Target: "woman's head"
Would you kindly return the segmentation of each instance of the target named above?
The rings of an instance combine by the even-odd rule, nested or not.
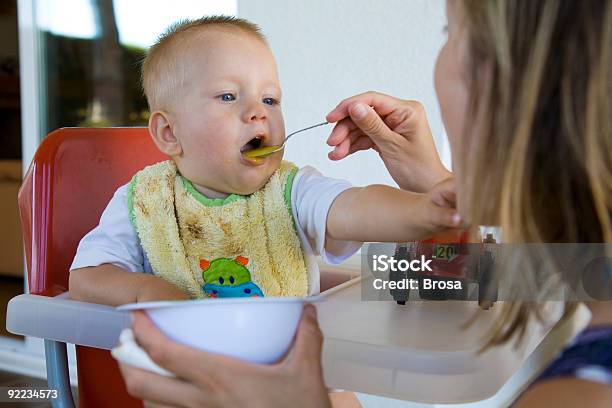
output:
[[[453,153],[453,163],[459,182],[459,201],[464,217],[477,223],[502,224],[506,240],[521,242],[594,242],[611,241],[612,171],[612,2],[599,0],[572,1],[492,0],[447,1],[449,39],[441,52],[436,68],[436,86]]]
[[[447,5],[449,39],[441,51],[436,67],[436,87],[453,154],[453,165],[458,181],[458,200],[461,214],[472,223],[501,225],[505,242],[611,242],[612,235],[612,0],[556,1],[510,0],[448,0]],[[507,308],[490,341],[496,343],[505,341],[515,333],[523,331],[530,309],[526,304],[514,303]]]

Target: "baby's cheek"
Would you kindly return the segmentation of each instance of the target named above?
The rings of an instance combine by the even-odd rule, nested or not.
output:
[[[283,154],[275,154],[273,158],[269,160],[269,166],[268,168],[270,177],[280,166],[281,162],[283,158]]]
[[[199,161],[198,166],[209,175],[213,175],[221,173],[227,165],[229,158],[221,152],[204,148],[200,153],[198,160]]]
[[[231,169],[234,164],[235,160],[233,160],[229,158],[224,158],[221,163],[219,167],[221,168],[224,173],[226,173],[231,170]]]
[[[211,163],[215,163],[217,165],[223,165],[223,163],[231,161],[236,155],[229,147],[225,146],[215,146],[218,148],[211,148],[210,146],[214,146],[214,143],[213,143],[207,148],[205,148],[205,156]]]

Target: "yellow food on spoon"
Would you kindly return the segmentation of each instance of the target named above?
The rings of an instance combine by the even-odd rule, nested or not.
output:
[[[266,156],[274,152],[278,149],[278,146],[264,146],[266,147],[262,147],[251,150],[243,153],[244,156],[250,158],[259,158],[263,156]]]

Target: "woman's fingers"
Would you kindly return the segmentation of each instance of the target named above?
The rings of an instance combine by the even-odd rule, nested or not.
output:
[[[404,144],[408,135],[398,131],[410,132],[415,125],[409,123],[413,109],[410,101],[403,101],[384,95],[370,92],[350,98],[344,101],[333,111],[328,116],[329,121],[338,119],[337,123],[327,141],[328,145],[335,146],[334,150],[328,155],[331,160],[339,160],[356,151],[376,147],[378,152],[382,152],[386,155],[393,155],[400,145]],[[359,137],[354,137],[349,142],[349,136],[355,132],[372,139],[372,144],[361,141],[358,147],[351,146]]]
[[[345,158],[349,153],[351,144],[351,140],[348,134],[347,134],[342,141],[335,146],[334,150],[328,153],[328,158],[331,160],[339,160]]]
[[[177,358],[185,353],[183,347],[167,338],[154,324],[144,312],[138,311],[133,313],[133,329],[136,341],[149,355],[156,363],[174,373],[178,367]]]
[[[375,147],[375,145],[372,140],[368,137],[367,136],[359,135],[359,137],[354,140],[351,145],[348,153],[351,154],[355,152],[363,150],[367,150]]]
[[[456,211],[457,206],[456,203],[456,186],[454,177],[449,177],[436,185],[431,189],[430,195],[432,202],[436,205],[440,207],[444,207]]]
[[[183,381],[179,379],[163,376],[125,364],[120,364],[119,366],[124,378],[126,385],[129,394],[136,398],[145,399],[152,404],[157,404],[161,406],[182,407],[196,406],[203,404],[201,393],[194,385]]]
[[[364,150],[363,146],[368,145],[367,149],[375,145],[374,144],[369,137],[365,136],[359,128],[354,128],[356,129],[350,131],[345,137],[343,141],[336,146],[333,151],[328,154],[328,157],[332,160],[339,160],[353,153],[358,150]],[[359,142],[360,148],[356,149],[355,144],[362,138],[365,140]],[[367,140],[367,143],[364,141]]]
[[[355,129],[355,126],[349,118],[340,120],[334,127],[330,136],[327,141],[327,145],[334,146],[334,150],[328,154],[329,160],[339,160],[345,157],[348,153],[350,146],[349,134]]]
[[[383,150],[387,145],[395,143],[397,139],[402,139],[403,137],[389,129],[377,112],[372,107],[359,103],[350,107],[350,124],[345,119],[338,123],[337,127],[333,130],[328,141],[329,145],[335,146],[334,150],[329,154],[329,158],[333,160],[339,160],[358,150],[363,150],[367,144],[369,149],[369,147],[377,146]],[[358,149],[352,147],[353,142],[359,139],[363,135],[371,139],[371,143],[362,142]]]
[[[349,117],[341,120],[337,122],[332,131],[326,143],[330,146],[336,146],[345,139],[350,132],[356,129],[355,125]]]
[[[157,403],[145,400],[143,403],[144,408],[174,408],[177,406],[175,405],[170,405]]]
[[[331,146],[336,146],[335,153],[331,156],[336,159],[345,157],[349,150],[346,140],[350,132],[356,129],[373,140],[373,144],[384,150],[385,144],[397,142],[398,138],[404,137],[391,130],[385,121],[388,116],[394,122],[406,117],[411,109],[402,101],[393,97],[375,92],[368,92],[345,99],[325,118],[330,122],[337,122],[327,142]]]
[[[433,208],[431,209],[429,218],[431,223],[434,227],[451,228],[457,228],[461,226],[462,220],[456,209],[451,208],[447,207],[433,206]]]
[[[321,368],[321,357],[323,341],[323,336],[317,321],[316,310],[312,304],[307,304],[304,308],[296,336],[293,351],[288,357],[290,365],[304,365]]]
[[[293,388],[292,394],[298,396],[296,401],[291,402],[293,406],[331,408],[330,401],[324,382],[321,360],[323,341],[323,336],[317,321],[316,310],[313,305],[305,305],[292,351],[285,360],[277,368],[276,373],[284,378],[290,378],[290,382],[286,385]]]
[[[456,203],[455,182],[454,178],[450,177],[435,185],[428,194],[430,198],[432,207],[430,220],[434,226],[456,228],[461,226],[463,222],[456,208]]]
[[[376,92],[368,92],[353,96],[342,101],[326,116],[327,121],[331,123],[336,122],[349,116],[350,107],[358,103],[367,105],[373,107],[381,116],[385,116],[393,112],[397,107],[399,100],[391,96]]]
[[[188,378],[192,381],[198,379],[202,387],[209,386],[214,389],[214,380],[225,375],[225,371],[230,370],[234,367],[244,365],[242,361],[224,356],[207,352],[174,342],[166,337],[143,312],[136,312],[134,315],[133,328],[136,340],[141,346],[157,364],[183,378]]]
[[[441,196],[445,201],[448,207],[452,208],[456,208],[456,193],[453,191],[441,191]]]
[[[355,124],[365,135],[370,137],[376,145],[384,149],[386,145],[392,143],[398,138],[402,139],[402,136],[392,131],[385,123],[377,111],[370,106],[360,103],[351,106],[349,112],[352,120]]]
[[[150,401],[143,400],[143,407],[146,408],[175,408],[175,406],[165,404],[161,404]]]
[[[432,193],[431,198],[433,202],[437,205],[442,207],[446,207],[456,209],[456,194],[454,191],[446,190],[441,191],[437,191]]]

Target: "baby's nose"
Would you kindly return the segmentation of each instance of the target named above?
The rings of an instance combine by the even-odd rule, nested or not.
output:
[[[263,104],[259,103],[255,103],[250,105],[247,110],[244,118],[248,121],[253,121],[264,120],[267,116],[267,112]]]

